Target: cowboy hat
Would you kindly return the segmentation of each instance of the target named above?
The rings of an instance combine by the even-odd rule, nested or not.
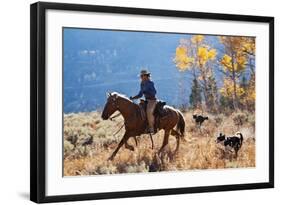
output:
[[[146,75],[150,75],[151,73],[147,70],[143,69],[145,70],[141,70],[139,76]]]

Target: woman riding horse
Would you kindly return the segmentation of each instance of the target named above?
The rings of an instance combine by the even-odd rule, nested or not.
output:
[[[119,111],[122,115],[124,119],[125,123],[125,133],[123,137],[115,150],[109,158],[109,160],[113,160],[115,156],[121,147],[125,144],[125,148],[129,149],[134,152],[134,147],[128,144],[128,138],[133,137],[139,136],[146,133],[146,120],[142,118],[140,107],[128,98],[116,92],[113,93],[109,93],[106,104],[102,113],[102,119],[106,120],[110,118],[110,117],[114,112]],[[180,111],[168,106],[165,106],[165,117],[159,119],[159,130],[162,129],[165,131],[163,143],[159,151],[159,154],[163,150],[168,143],[169,135],[171,134],[175,136],[177,140],[177,144],[175,152],[177,152],[179,148],[180,138],[184,138],[185,126],[185,122],[183,116]]]

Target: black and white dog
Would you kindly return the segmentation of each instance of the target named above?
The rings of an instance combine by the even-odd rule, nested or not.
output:
[[[237,158],[238,152],[242,146],[243,140],[243,136],[241,132],[237,132],[234,136],[230,137],[226,137],[225,134],[219,133],[221,134],[217,137],[216,142],[221,144],[227,148],[234,149],[235,153],[235,158]]]

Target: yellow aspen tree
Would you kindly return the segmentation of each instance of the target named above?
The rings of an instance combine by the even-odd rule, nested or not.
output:
[[[216,49],[211,48],[207,45],[206,44],[199,46],[197,50],[197,66],[200,72],[200,74],[199,78],[203,88],[205,101],[207,109],[214,112],[217,111],[217,106],[216,99],[217,101],[216,92],[216,82],[213,75],[213,69],[212,69],[215,58],[216,60],[217,53]]]
[[[245,70],[246,66],[248,62],[248,58],[245,54],[245,48],[249,48],[249,46],[247,45],[245,37],[242,37],[223,36],[219,37],[220,41],[224,46],[225,50],[225,54],[221,57],[220,63],[223,69],[222,70],[225,75],[227,79],[224,82],[223,88],[221,90],[221,94],[226,96],[224,97],[230,97],[229,95],[231,94],[232,101],[234,110],[238,108],[238,103],[241,91],[242,88],[239,85],[238,79],[239,79],[241,75]],[[229,90],[228,95],[226,95],[226,90]],[[229,86],[233,87],[230,90]],[[231,83],[228,81],[231,80]]]
[[[181,39],[179,45],[176,49],[174,60],[176,67],[180,72],[191,71],[193,76],[192,86],[192,90],[189,99],[190,104],[192,107],[196,107],[201,106],[201,91],[197,78],[197,76],[195,68],[195,54],[194,56],[195,51],[190,38],[186,39]],[[180,81],[179,83],[181,92],[181,96],[179,97],[183,98],[184,93],[184,89],[182,86],[184,85],[183,81],[185,81],[182,79],[183,75],[181,75]],[[200,42],[199,38],[195,41]]]
[[[176,50],[176,55],[174,61],[177,67],[181,71],[192,70],[193,76],[194,77],[191,96],[190,97],[190,102],[196,99],[201,99],[200,94],[202,89],[204,97],[206,106],[209,110],[216,106],[216,98],[214,92],[216,92],[216,83],[213,75],[212,64],[216,59],[217,53],[216,49],[210,48],[210,46],[206,44],[204,35],[193,35],[191,38],[182,40],[180,44]],[[201,88],[197,87],[200,86]],[[197,92],[198,94],[194,93]]]
[[[176,67],[180,72],[183,72],[188,71],[194,69],[192,68],[194,61],[194,59],[193,58],[189,56],[189,51],[187,47],[181,44],[176,49],[174,60]],[[184,78],[183,74],[181,75],[180,76],[179,83],[180,93],[179,98],[181,102],[180,108],[184,110],[186,109],[186,104],[187,106],[188,101],[186,98],[185,92],[186,88],[185,87]]]

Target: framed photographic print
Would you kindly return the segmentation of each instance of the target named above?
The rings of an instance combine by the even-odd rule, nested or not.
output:
[[[274,17],[221,14],[151,9],[39,2],[31,5],[31,154],[30,199],[35,202],[51,202],[176,194],[267,188],[274,188]]]

